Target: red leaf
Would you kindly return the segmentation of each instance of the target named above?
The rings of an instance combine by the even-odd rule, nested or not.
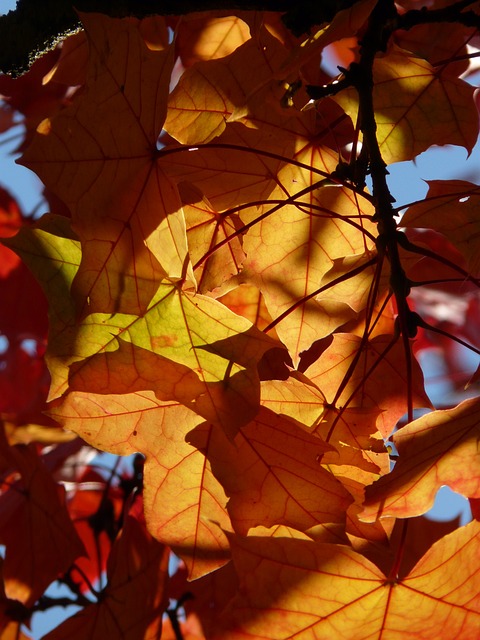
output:
[[[78,537],[66,509],[63,488],[56,484],[32,446],[18,445],[12,447],[8,445],[3,434],[0,441],[0,466],[3,472],[8,470],[10,474],[4,484],[0,502],[2,521],[0,525],[0,543],[6,546],[4,573],[6,597],[19,600],[27,606],[31,606],[43,593],[47,586],[60,575],[68,570],[73,561],[84,552],[83,546]]]
[[[132,516],[128,516],[123,529],[112,550],[108,563],[107,572],[108,584],[99,602],[88,606],[45,636],[44,640],[105,640],[109,638],[122,638],[126,640],[154,640],[159,637],[162,621],[162,615],[166,605],[165,587],[168,576],[168,550],[150,536],[143,525]]]

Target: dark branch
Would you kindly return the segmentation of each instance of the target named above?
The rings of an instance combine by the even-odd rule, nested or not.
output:
[[[459,23],[466,27],[480,28],[480,15],[471,10],[464,11],[467,7],[473,4],[472,0],[461,0],[449,6],[436,9],[428,9],[424,8],[411,10],[398,17],[396,28],[401,29],[408,30],[416,26],[424,24],[445,23]]]
[[[119,18],[130,16],[140,18],[152,15],[183,15],[187,13],[218,10],[243,11],[273,11],[286,13],[294,24],[297,15],[312,16],[312,5],[324,5],[310,0],[42,0],[18,0],[16,10],[0,17],[0,40],[2,44],[0,51],[0,71],[14,75],[22,75],[38,55],[51,48],[63,37],[79,27],[80,23],[75,10],[82,12],[96,12]],[[326,4],[331,5],[329,15],[352,4],[358,0],[331,0]],[[317,20],[328,19],[322,7],[323,14],[317,9],[314,16]]]

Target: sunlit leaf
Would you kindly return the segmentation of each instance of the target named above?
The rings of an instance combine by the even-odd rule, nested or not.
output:
[[[259,208],[255,211],[240,214],[247,221],[258,220],[245,237],[243,246],[247,257],[242,276],[260,288],[264,296],[268,311],[276,322],[275,328],[280,338],[289,349],[294,363],[298,362],[299,353],[309,348],[313,342],[325,336],[355,316],[352,307],[338,297],[330,296],[330,288],[321,289],[326,275],[340,256],[362,253],[372,244],[363,234],[374,227],[366,218],[372,211],[369,203],[346,189],[324,186],[318,180],[318,188],[309,187],[315,179],[311,171],[302,170],[294,166],[286,166],[278,174],[282,184],[271,195],[287,202],[275,211],[272,205]],[[333,167],[333,157],[327,149],[311,149],[307,148],[296,157],[318,169],[328,170]],[[348,267],[343,272],[343,277],[348,278]]]
[[[404,160],[410,160],[434,144],[454,144],[464,146],[470,153],[478,136],[478,115],[473,100],[473,87],[457,77],[442,73],[442,67],[438,70],[430,65],[427,61],[413,56],[394,46],[384,56],[376,58],[374,65],[374,85],[373,94],[378,140],[383,159],[387,164]],[[355,90],[347,89],[335,98],[355,122],[358,116],[358,95]]]
[[[227,507],[235,530],[245,535],[250,528],[260,525],[268,527],[278,523],[304,531],[320,524],[343,522],[345,510],[351,500],[350,496],[333,476],[320,466],[322,455],[329,447],[297,426],[266,409],[261,409],[255,420],[244,427],[231,444],[218,429],[211,432],[208,455],[215,475],[220,481],[230,499]],[[187,439],[199,449],[197,435],[194,431]]]
[[[385,438],[389,435],[395,423],[407,410],[408,387],[411,386],[413,407],[430,407],[430,402],[424,390],[422,373],[417,362],[412,359],[412,368],[409,374],[406,364],[403,345],[389,336],[377,336],[360,349],[363,339],[351,334],[335,334],[332,344],[306,372],[307,377],[324,393],[328,403],[333,403],[340,415],[343,408],[372,410],[376,415],[376,426]],[[351,364],[355,364],[354,368],[350,371]]]
[[[280,415],[289,417],[299,424],[311,430],[321,422],[325,411],[325,398],[321,392],[299,373],[293,373],[287,380],[271,380],[261,383],[261,404]]]
[[[478,186],[466,181],[431,181],[426,199],[407,204],[409,183],[398,207],[392,209],[393,164],[412,159],[433,145],[456,144],[472,152],[479,129],[474,79],[479,5],[438,0],[420,11],[414,0],[385,3],[363,0],[273,11],[213,10],[144,18],[81,14],[85,29],[65,38],[19,79],[1,78],[0,130],[11,129],[26,164],[44,181],[43,200],[27,219],[6,191],[0,203],[0,235],[5,236],[0,267],[0,418],[6,437],[0,444],[0,541],[6,548],[0,588],[0,636],[13,640],[39,611],[74,602],[81,610],[47,635],[49,639],[191,640],[395,640],[399,638],[477,640],[480,630],[478,397],[453,406],[469,378],[472,396],[478,380],[472,356],[479,342]],[[469,498],[474,521],[462,528],[456,520],[436,528],[423,517],[443,484]],[[414,420],[416,408],[432,409],[419,364],[441,357],[446,363],[425,374],[428,381],[448,383],[447,409]],[[58,600],[46,588],[57,579],[70,594]],[[113,8],[124,16],[144,13],[144,6]],[[27,269],[43,287],[43,298]]]
[[[231,54],[239,46],[248,40],[250,36],[248,26],[239,15],[228,15],[226,11],[224,16],[217,11],[213,16],[211,12],[197,12],[183,17],[177,29],[176,45],[184,67],[189,67],[197,61],[221,58]]]
[[[224,491],[212,474],[207,458],[211,428],[201,428],[201,439],[196,444],[202,451],[195,448],[186,441],[186,435],[202,421],[195,413],[176,403],[159,402],[151,392],[124,394],[118,396],[76,392],[70,394],[62,404],[51,410],[50,414],[67,428],[73,430],[94,446],[123,455],[140,451],[145,455],[144,480],[144,504],[147,526],[152,535],[175,550],[186,562],[192,580],[226,563],[229,558],[228,545],[222,530],[231,527],[225,508],[226,498]]]
[[[259,97],[256,93],[251,99],[255,101],[253,109],[247,105],[256,88],[262,85],[267,85],[272,76],[272,66],[277,66],[286,53],[278,41],[264,30],[260,38],[256,39],[251,38],[229,56],[198,63],[185,72],[169,98],[169,106],[165,129],[176,139],[184,144],[200,144],[205,143],[219,136],[225,129],[227,122],[232,120],[232,115],[236,109],[245,108],[249,126],[254,124],[259,128],[260,121],[264,127],[277,128],[282,119],[280,103],[277,108],[277,114],[271,104],[267,110],[264,105],[258,105]],[[256,70],[255,74],[250,73],[252,68]],[[260,115],[255,113],[260,108]]]
[[[194,265],[199,264],[199,269],[195,270],[195,275],[199,292],[204,293],[210,292],[220,287],[225,281],[239,273],[244,257],[240,239],[235,236],[242,225],[238,215],[223,216],[215,211],[206,198],[189,183],[181,183],[179,187],[186,221],[187,237],[191,260]],[[210,253],[217,245],[226,242],[220,248]],[[205,260],[206,255],[210,256]]]
[[[82,261],[73,289],[81,313],[85,314],[89,306],[108,313],[119,310],[144,311],[160,280],[166,274],[175,277],[185,275],[187,270],[185,225],[177,189],[155,162],[156,143],[165,117],[169,78],[173,64],[173,50],[161,17],[144,22],[113,20],[104,16],[84,17],[90,52],[89,72],[86,88],[72,104],[55,118],[40,125],[33,143],[24,155],[22,162],[37,172],[48,187],[67,204],[72,214],[73,226],[83,245]]]
[[[225,631],[214,636],[215,640],[226,637],[234,639],[253,637],[260,639],[281,640],[293,637],[319,639],[329,637],[357,638],[390,637],[417,637],[427,640],[443,637],[445,626],[453,637],[475,638],[480,623],[479,602],[480,570],[476,561],[480,523],[474,522],[441,539],[429,550],[406,577],[400,581],[395,578],[388,578],[368,560],[348,547],[307,541],[277,538],[231,537],[234,561],[240,580],[239,592],[223,616]]]
[[[463,402],[453,409],[436,411],[422,417],[401,429],[393,438],[399,454],[399,459],[392,472],[379,480],[366,490],[365,510],[361,513],[361,518],[367,521],[386,516],[409,517],[425,513],[433,504],[436,493],[441,486],[446,485],[466,497],[480,498],[480,483],[477,471],[479,460],[478,446],[480,418],[480,401],[478,397]]]
[[[36,269],[52,302],[52,316],[48,360],[53,379],[50,398],[61,396],[71,384],[78,390],[107,393],[127,393],[132,390],[132,373],[136,390],[152,389],[164,400],[177,400],[191,407],[206,419],[221,424],[231,435],[257,412],[259,400],[259,381],[256,365],[265,352],[278,344],[260,332],[247,321],[213,299],[184,292],[174,283],[166,281],[160,285],[147,311],[140,317],[127,314],[88,314],[82,322],[77,322],[72,302],[68,295],[68,287],[74,276],[80,258],[78,243],[69,237],[68,225],[57,218],[51,218],[44,221],[48,231],[41,228],[20,235],[15,245],[30,265]],[[234,406],[236,420],[230,416]],[[53,231],[60,232],[63,236],[54,235]],[[66,290],[66,295],[58,296]]]

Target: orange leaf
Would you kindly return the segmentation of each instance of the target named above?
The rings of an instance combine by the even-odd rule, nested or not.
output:
[[[24,124],[26,128],[26,139],[20,148],[24,148],[26,142],[30,141],[36,128],[43,119],[51,116],[64,106],[67,86],[55,83],[48,83],[44,85],[43,81],[45,77],[56,63],[60,54],[58,48],[36,59],[29,72],[15,79],[5,74],[0,74],[0,93],[10,109],[20,112],[24,117]]]
[[[263,354],[278,343],[263,334],[246,319],[238,316],[216,300],[184,291],[174,282],[166,280],[159,285],[147,311],[139,316],[124,313],[108,314],[92,313],[77,322],[74,306],[65,289],[73,281],[80,258],[78,243],[71,236],[67,220],[51,216],[43,219],[34,230],[24,230],[10,243],[37,273],[45,287],[51,303],[51,327],[49,339],[48,363],[52,376],[50,399],[63,395],[68,388],[99,393],[128,393],[135,390],[153,389],[163,401],[173,400],[181,402],[209,421],[221,425],[232,437],[241,425],[249,421],[258,410],[260,386],[257,365]]]
[[[313,171],[287,165],[278,172],[279,185],[269,197],[285,201],[272,216],[274,206],[266,205],[241,214],[242,219],[251,224],[255,220],[259,220],[248,232],[244,240],[244,250],[247,256],[242,277],[262,290],[269,313],[276,322],[275,327],[279,337],[289,349],[293,362],[297,365],[300,352],[309,348],[313,342],[327,335],[356,315],[352,307],[345,300],[330,294],[330,287],[322,288],[336,260],[347,255],[364,254],[366,247],[372,248],[372,240],[365,236],[365,231],[373,231],[373,224],[366,218],[374,211],[368,201],[345,188],[325,186],[318,180]],[[330,150],[306,145],[295,158],[323,171],[333,170],[336,163]],[[347,279],[348,266],[341,275]]]
[[[215,290],[231,277],[239,273],[244,256],[240,241],[235,235],[241,226],[241,222],[237,214],[232,214],[227,217],[219,214],[214,210],[208,200],[192,185],[188,183],[179,183],[179,190],[182,199],[187,231],[187,239],[191,261],[194,265],[199,264],[199,268],[195,270],[198,292],[205,293]],[[205,260],[211,249],[228,238],[229,241],[214,252]]]
[[[329,469],[344,486],[354,498],[354,502],[350,504],[347,511],[346,532],[353,549],[367,558],[383,570],[386,563],[381,564],[378,560],[384,560],[386,555],[390,561],[386,568],[387,573],[391,565],[392,559],[387,553],[389,546],[389,539],[395,523],[393,519],[377,521],[373,523],[366,523],[359,520],[358,515],[362,508],[365,487],[378,477],[378,474],[363,470],[356,467],[329,465]]]
[[[6,625],[1,632],[1,640],[31,640],[31,636],[27,636],[21,629],[22,626],[20,622],[14,621],[9,621]]]
[[[229,497],[228,509],[235,531],[245,535],[250,528],[260,525],[268,527],[278,523],[309,533],[310,528],[329,523],[343,524],[346,507],[351,501],[350,496],[332,474],[320,466],[322,455],[329,448],[320,439],[310,435],[288,420],[283,419],[267,409],[261,408],[256,418],[242,429],[231,444],[219,429],[213,429],[210,435],[208,456],[214,473],[221,483]],[[199,448],[196,431],[188,435],[188,441]]]
[[[84,20],[90,48],[89,72],[85,89],[70,106],[51,120],[42,122],[32,144],[22,158],[22,163],[36,171],[48,187],[68,205],[72,213],[73,227],[83,245],[82,263],[72,290],[82,316],[87,310],[144,312],[163,275],[181,277],[189,273],[185,229],[180,199],[174,184],[156,164],[156,145],[166,113],[166,99],[173,62],[173,49],[161,17],[140,22],[133,20],[116,20],[100,15],[85,15]]]
[[[444,484],[466,497],[480,498],[480,479],[477,471],[480,460],[478,448],[480,417],[480,398],[473,398],[463,402],[453,409],[436,411],[426,415],[402,428],[393,438],[399,454],[399,458],[392,472],[380,479],[366,490],[365,508],[361,515],[362,519],[368,522],[380,517],[411,517],[425,513],[433,504],[436,492]]]
[[[222,616],[225,630],[215,635],[215,640],[227,637],[232,640],[251,638],[267,640],[342,638],[418,638],[424,640],[436,640],[444,637],[447,627],[449,636],[474,640],[477,636],[480,623],[480,570],[477,560],[480,535],[480,523],[473,522],[438,541],[423,557],[404,580],[389,579],[367,559],[347,547],[332,544],[282,538],[231,537],[233,558],[240,581],[239,593]]]
[[[177,27],[176,46],[184,67],[192,66],[196,61],[222,58],[232,53],[239,46],[248,40],[250,36],[248,25],[241,19],[240,15],[231,15],[227,12],[213,12],[209,11],[183,15]]]
[[[391,433],[396,422],[407,410],[408,387],[409,383],[403,345],[389,336],[377,336],[362,347],[361,355],[353,371],[349,373],[349,369],[362,343],[362,339],[356,335],[338,333],[333,336],[333,343],[306,372],[307,377],[324,393],[328,403],[333,403],[340,413],[343,408],[376,410],[378,416],[376,426],[384,438]],[[417,362],[413,359],[411,373],[412,399],[414,407],[431,407],[430,402],[424,390],[422,373]]]
[[[167,174],[178,182],[190,181],[203,194],[212,208],[218,212],[225,212],[246,203],[251,204],[267,198],[276,184],[276,175],[279,169],[293,153],[295,139],[291,136],[279,136],[272,138],[271,134],[260,129],[250,129],[239,123],[234,122],[229,125],[221,136],[208,145],[191,147],[186,149],[173,146],[166,146],[158,152],[159,164]],[[271,156],[272,152],[279,156]]]
[[[308,378],[300,373],[292,371],[290,377],[286,380],[269,380],[261,383],[261,404],[282,417],[288,417],[311,433],[322,420],[325,409],[325,397],[318,388],[309,383]]]
[[[436,24],[420,24],[407,31],[399,31],[394,34],[394,40],[399,47],[429,61],[433,66],[438,68],[443,61],[442,73],[458,77],[465,73],[469,66],[468,59],[461,59],[467,52],[467,44],[472,35],[472,31],[460,24],[448,23],[438,23]]]
[[[315,430],[316,435],[328,439],[329,444],[335,446],[335,451],[327,452],[323,460],[324,464],[353,466],[357,471],[361,469],[372,473],[388,473],[390,466],[389,456],[380,433],[375,426],[377,421],[381,419],[381,411],[373,407],[369,408],[347,408],[338,411],[330,408],[326,410],[322,421]]]
[[[22,615],[28,615],[28,610],[23,608],[18,602],[10,600],[6,597],[4,589],[4,582],[3,571],[4,561],[0,558],[0,636],[1,640],[30,640],[30,636],[26,636],[21,630],[21,621],[12,619],[16,613],[21,614],[17,617],[21,619]]]
[[[226,497],[224,491],[211,472],[204,448],[208,452],[211,426],[200,426],[201,437],[197,444],[201,450],[195,448],[186,441],[186,435],[202,421],[195,413],[176,403],[160,403],[151,392],[117,395],[98,395],[91,393],[71,392],[62,403],[50,411],[50,415],[67,428],[73,430],[94,446],[123,455],[139,451],[146,456],[144,471],[144,505],[146,522],[150,533],[173,549],[188,565],[190,578],[194,579],[224,564],[229,560],[228,544],[221,527],[229,530],[230,522],[225,509]]]
[[[285,111],[280,105],[283,89],[276,96],[272,89],[272,83],[276,90],[279,83],[274,78],[275,69],[279,68],[285,58],[286,48],[264,28],[260,28],[254,39],[250,38],[228,56],[199,62],[186,70],[169,98],[169,107],[165,127],[169,134],[184,145],[204,144],[221,135],[230,122],[240,121],[250,128],[261,129],[267,139],[275,136],[302,132],[314,119],[314,114],[295,110]],[[305,95],[303,103],[308,101]]]
[[[257,287],[247,284],[243,284],[236,287],[218,299],[230,309],[239,315],[248,319],[255,326],[262,331],[270,324],[272,319],[268,313],[263,296]],[[272,338],[276,335],[273,329],[269,334]]]

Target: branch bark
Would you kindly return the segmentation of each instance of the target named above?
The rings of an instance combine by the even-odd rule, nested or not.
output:
[[[320,3],[316,0],[44,0],[40,3],[36,0],[18,0],[16,10],[0,17],[0,71],[16,76],[25,72],[38,55],[52,48],[64,36],[80,27],[77,12],[96,12],[119,18],[131,16],[141,18],[151,15],[183,15],[194,12],[219,10],[244,11],[273,11],[286,13],[292,26],[298,33],[306,30],[313,24],[318,24],[331,20],[336,12],[353,4],[359,0],[324,0]]]

